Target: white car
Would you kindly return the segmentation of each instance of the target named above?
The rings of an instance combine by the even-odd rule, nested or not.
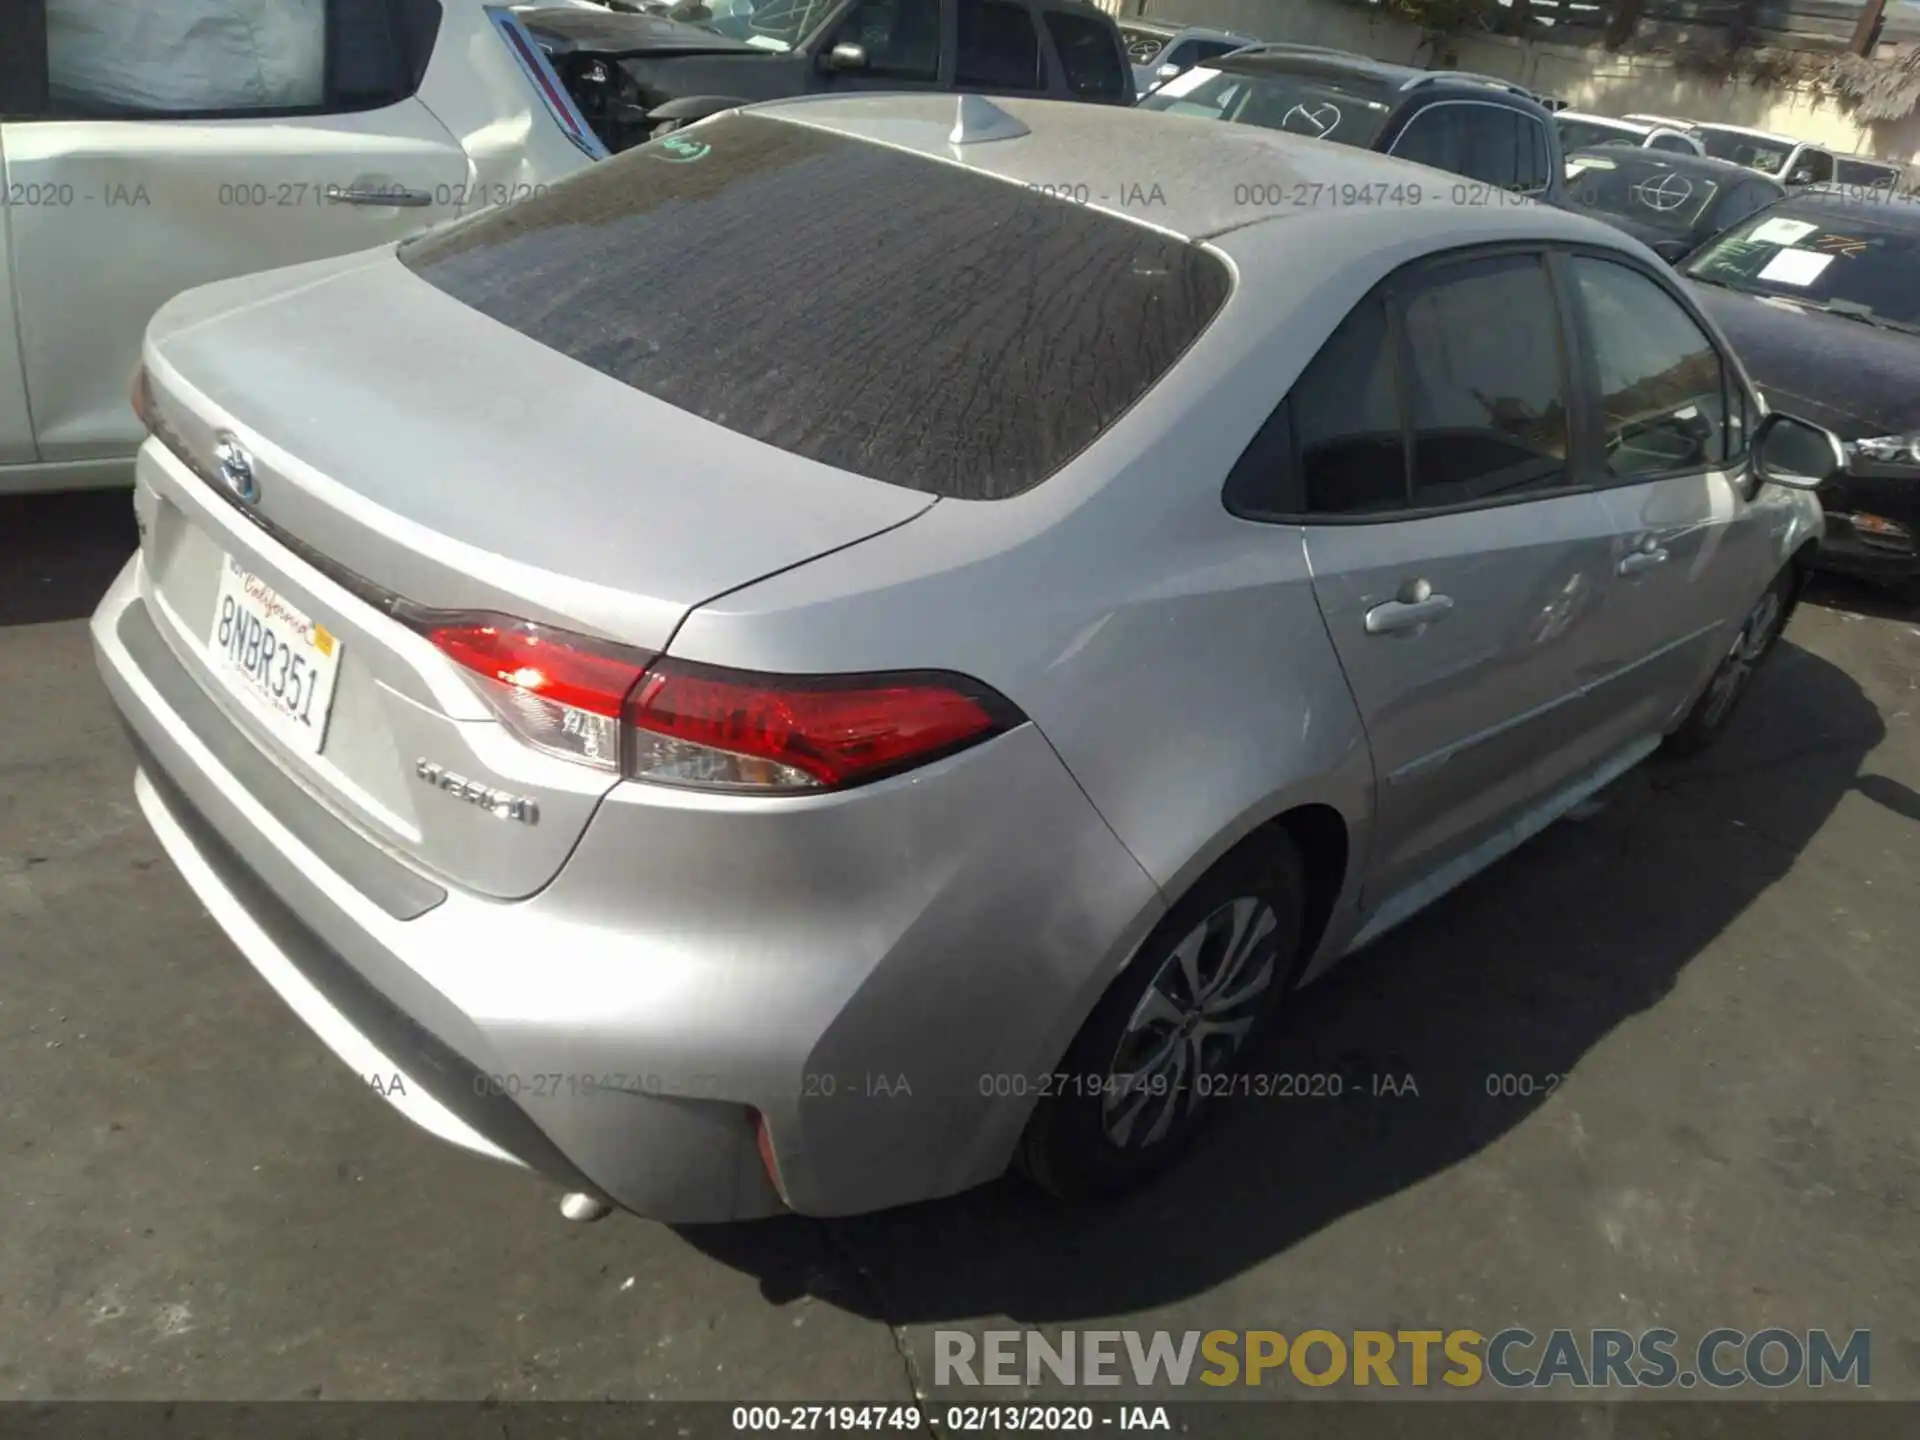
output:
[[[1727,160],[1766,175],[1789,187],[1831,182],[1835,179],[1836,157],[1824,147],[1783,134],[1728,124],[1697,122],[1693,128],[1711,158]]]
[[[1699,156],[1706,154],[1702,143],[1682,129],[1668,124],[1609,117],[1564,109],[1556,112],[1555,121],[1560,133],[1563,151],[1569,153],[1598,146],[1621,145]]]
[[[0,384],[0,493],[127,484],[142,433],[127,396],[147,320],[172,295],[214,280],[378,246],[454,216],[534,192],[595,160],[605,151],[510,9],[470,0],[69,0],[0,1],[0,280]]]

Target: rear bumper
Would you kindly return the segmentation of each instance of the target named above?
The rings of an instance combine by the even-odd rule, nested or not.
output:
[[[612,792],[554,883],[530,899],[503,902],[444,887],[358,837],[288,776],[270,767],[190,676],[145,614],[138,557],[109,591],[92,624],[101,671],[142,755],[137,797],[164,848],[239,950],[336,1054],[412,1120],[445,1139],[667,1222],[723,1221],[778,1213],[847,1214],[961,1190],[1003,1170],[1034,1099],[1084,1014],[1161,910],[1157,892],[1030,725],[917,773],[842,796],[755,802],[622,785]],[[760,1159],[754,1114],[765,1117],[784,1197]]]

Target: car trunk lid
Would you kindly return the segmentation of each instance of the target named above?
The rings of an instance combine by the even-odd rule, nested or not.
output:
[[[371,841],[456,884],[500,898],[530,895],[556,873],[615,774],[531,749],[501,724],[473,681],[408,619],[420,610],[511,616],[621,646],[641,659],[664,649],[684,616],[702,601],[911,520],[932,498],[785,454],[617,383],[441,294],[385,256],[323,264],[192,293],[156,317],[147,350],[151,413],[168,437],[144,450],[139,473],[158,499],[145,544],[155,616],[184,662],[250,738]],[[319,736],[292,728],[233,674],[245,657],[223,647],[221,606],[247,586],[290,625],[313,624],[339,651]],[[233,462],[250,471],[250,500],[233,493]]]

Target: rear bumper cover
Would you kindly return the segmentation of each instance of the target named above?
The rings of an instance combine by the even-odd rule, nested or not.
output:
[[[511,903],[448,889],[363,840],[283,773],[252,774],[256,756],[147,620],[137,556],[103,600],[92,625],[100,669],[141,753],[140,805],[178,868],[237,947],[320,1037],[416,1123],[447,1140],[660,1220],[693,1223],[799,1212],[849,1214],[956,1191],[1000,1173],[1046,1079],[1087,1010],[1162,910],[1158,893],[1031,725],[898,780],[837,796],[766,802],[621,785],[607,798],[561,875],[541,894]],[[752,1114],[765,1116],[785,1196],[775,1190],[758,1153]]]

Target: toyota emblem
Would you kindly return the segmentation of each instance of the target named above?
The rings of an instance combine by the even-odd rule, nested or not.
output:
[[[216,435],[214,454],[220,479],[231,495],[243,504],[251,505],[257,503],[260,493],[251,456],[231,432],[222,431]]]

